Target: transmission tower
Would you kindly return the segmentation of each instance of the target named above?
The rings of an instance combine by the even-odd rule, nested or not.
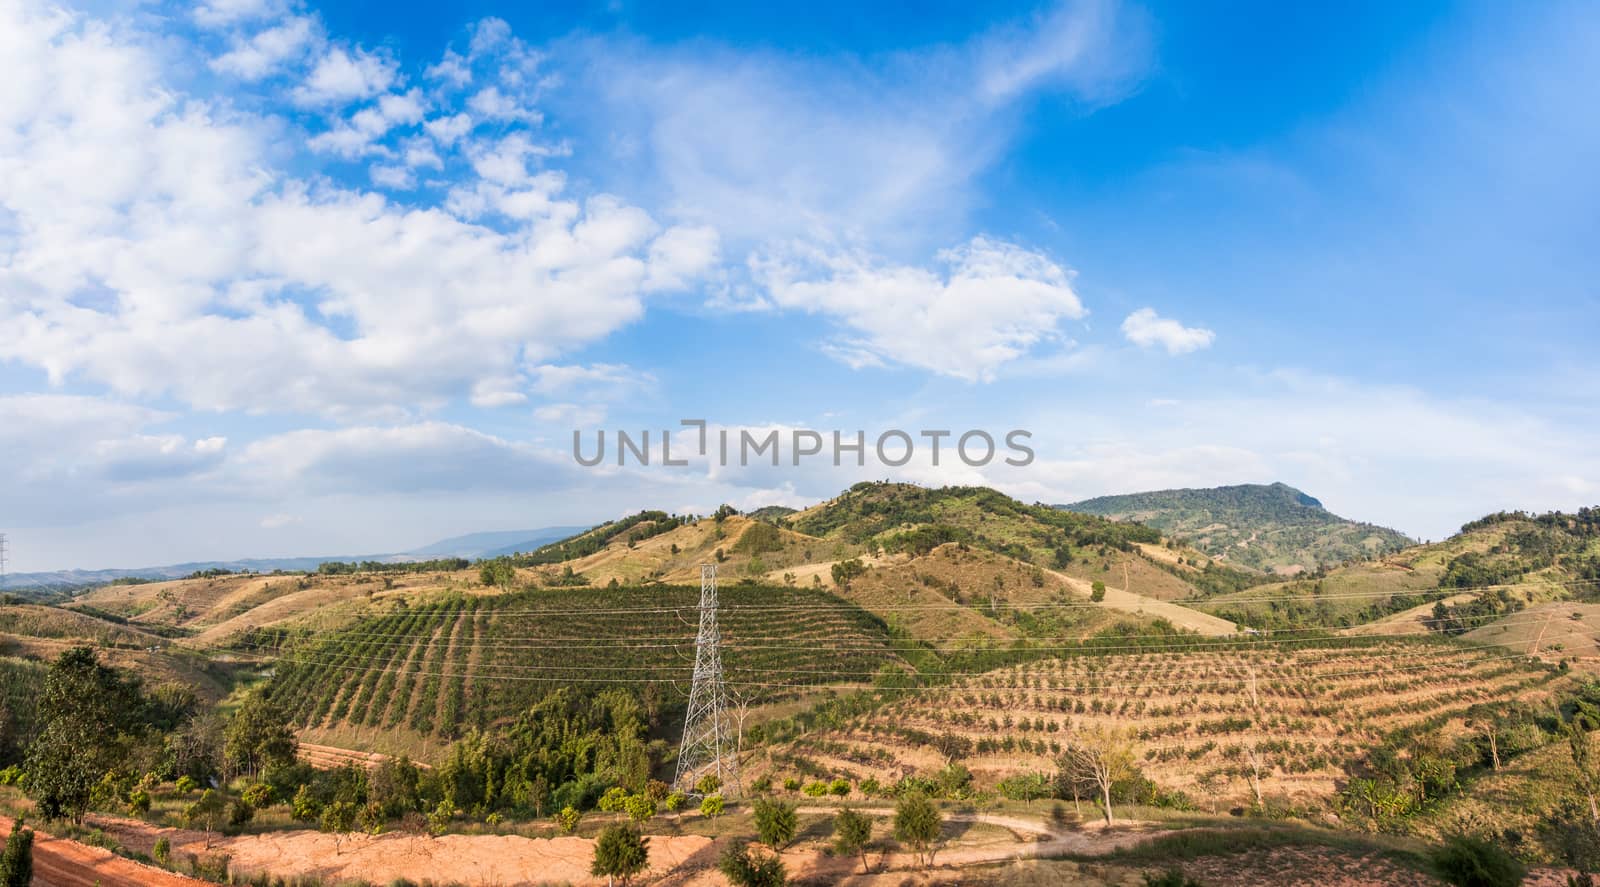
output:
[[[720,781],[727,795],[739,794],[738,762],[733,733],[729,728],[727,701],[721,658],[720,634],[717,622],[717,597],[716,568],[714,564],[702,564],[701,569],[701,592],[695,664],[682,741],[677,762],[674,785],[689,794],[699,794],[694,784],[707,775],[715,775]]]

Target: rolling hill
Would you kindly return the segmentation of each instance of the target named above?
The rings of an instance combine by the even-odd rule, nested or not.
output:
[[[1290,575],[1350,561],[1372,559],[1405,548],[1414,541],[1393,530],[1340,517],[1326,510],[1318,500],[1281,482],[1268,485],[1242,485],[1200,489],[1179,489],[1100,497],[1057,507],[1068,511],[1139,523],[1186,541],[1207,554],[1237,566]]]

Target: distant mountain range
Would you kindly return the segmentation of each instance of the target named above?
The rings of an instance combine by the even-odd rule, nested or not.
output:
[[[7,574],[0,586],[4,590],[78,588],[104,584],[121,579],[165,580],[182,578],[202,570],[227,570],[235,572],[314,571],[323,563],[337,561],[403,562],[455,557],[477,559],[534,550],[546,544],[584,531],[589,527],[547,527],[536,529],[474,533],[446,539],[407,552],[372,555],[268,558],[193,562],[131,569],[67,570]]]
[[[1204,553],[1238,566],[1289,574],[1352,560],[1372,558],[1413,545],[1415,541],[1392,529],[1343,518],[1326,510],[1320,501],[1284,483],[1252,484],[1196,489],[1178,489],[1100,497],[1057,507],[1065,510],[1146,524],[1168,535],[1184,539]]]

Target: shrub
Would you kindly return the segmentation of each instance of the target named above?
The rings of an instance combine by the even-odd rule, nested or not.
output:
[[[321,805],[312,794],[307,785],[302,784],[297,790],[291,802],[291,813],[296,820],[304,822],[314,822],[319,819],[321,812]]]
[[[701,802],[700,811],[703,815],[710,818],[714,818],[722,814],[724,810],[724,798],[719,794],[712,794],[704,797]]]
[[[787,777],[783,783],[783,788],[787,791],[793,792],[799,790],[800,786],[800,781],[794,777]]]
[[[258,782],[248,786],[241,792],[241,798],[253,807],[259,809],[270,806],[274,800],[274,791],[270,783]]]
[[[871,840],[872,822],[869,817],[846,807],[840,811],[834,822],[835,844],[835,851],[843,856],[860,855],[864,874],[866,870],[866,849]]]
[[[14,822],[11,833],[0,856],[0,887],[29,887],[33,879],[33,861],[32,854],[34,834],[30,829],[25,828],[20,820]]]
[[[663,801],[663,805],[668,812],[677,812],[684,804],[687,800],[687,796],[683,792],[675,791],[667,795]]]
[[[707,774],[698,781],[695,785],[696,790],[703,795],[709,795],[718,792],[722,786],[722,780],[714,774]]]
[[[786,883],[786,870],[781,860],[776,855],[752,853],[748,845],[734,845],[727,848],[719,859],[718,868],[735,887],[779,887]]]
[[[791,841],[796,833],[798,824],[796,806],[792,804],[765,798],[760,798],[755,801],[753,810],[757,832],[761,842],[775,850],[780,850]]]
[[[1513,887],[1521,883],[1526,874],[1526,868],[1507,852],[1494,844],[1480,839],[1464,836],[1453,836],[1433,854],[1432,860],[1439,877],[1458,887]]]
[[[839,797],[845,797],[849,795],[851,791],[851,785],[848,779],[841,778],[836,778],[828,784],[828,791],[833,795]]]
[[[923,866],[932,864],[942,825],[942,817],[938,809],[926,795],[914,792],[903,796],[897,804],[894,820],[894,832],[897,839],[911,849]]]
[[[575,832],[582,816],[581,812],[571,806],[565,806],[554,817],[556,824],[563,834],[571,835]]]
[[[621,812],[625,807],[629,796],[627,791],[619,786],[612,788],[605,792],[600,799],[597,806],[603,812]]]
[[[656,803],[647,794],[639,794],[628,797],[624,804],[624,809],[631,820],[637,823],[642,823],[653,817],[656,812]]]
[[[158,862],[164,865],[169,863],[171,858],[171,848],[170,841],[166,836],[158,838],[153,848],[152,854],[154,859]]]
[[[447,830],[454,815],[453,805],[448,800],[441,800],[427,818],[429,832],[435,836],[443,835]]]
[[[803,793],[809,797],[815,798],[819,798],[828,792],[828,784],[819,781],[815,781],[804,785]]]
[[[618,878],[626,886],[634,876],[644,871],[648,865],[648,849],[649,839],[644,837],[635,829],[620,825],[612,825],[603,830],[596,841],[591,869],[592,875]]]
[[[175,790],[181,794],[186,794],[193,791],[197,788],[197,784],[195,780],[189,776],[186,775],[179,778],[175,784]]]
[[[152,801],[150,793],[142,789],[136,789],[129,793],[127,806],[129,815],[137,816],[150,812]]]

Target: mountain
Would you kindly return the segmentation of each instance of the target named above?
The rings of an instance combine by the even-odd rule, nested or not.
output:
[[[316,571],[321,564],[329,562],[402,562],[454,557],[476,559],[533,551],[549,543],[583,531],[587,527],[546,527],[526,530],[482,532],[444,539],[413,550],[392,554],[306,557],[260,558],[191,562],[138,568],[89,570],[79,569],[7,574],[0,582],[0,590],[15,592],[45,592],[90,587],[128,579],[157,581],[179,579],[198,573],[214,571],[266,573]]]
[[[584,527],[550,527],[522,530],[480,532],[445,539],[404,553],[406,557],[426,560],[445,557],[459,557],[474,559],[534,551],[547,544],[583,532],[590,528]]]
[[[1372,559],[1413,545],[1415,541],[1392,529],[1347,519],[1327,511],[1320,501],[1284,483],[1253,484],[1195,489],[1178,489],[1100,497],[1060,506],[1063,510],[1146,524],[1171,536],[1184,539],[1203,552],[1234,565],[1283,574],[1293,574],[1349,561]]]

